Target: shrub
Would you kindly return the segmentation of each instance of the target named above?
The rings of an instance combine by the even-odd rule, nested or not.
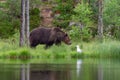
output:
[[[30,12],[30,29],[32,29],[39,26],[40,22],[40,15],[39,17],[40,13],[40,12],[38,8],[33,8],[35,9],[31,9]]]
[[[70,19],[71,21],[71,16],[73,13],[73,8],[74,4],[73,6],[74,1],[72,0],[67,0],[65,1],[61,0],[57,0],[57,5],[53,10],[55,13],[55,15],[58,11],[60,15],[56,17],[55,16],[55,21],[54,22],[55,26],[59,26],[63,28],[64,28],[68,27],[69,23]],[[67,14],[66,15],[66,13],[67,13]]]
[[[30,58],[31,55],[29,51],[25,49],[24,49],[20,51],[19,56],[20,59],[25,59]]]
[[[91,34],[89,28],[85,27],[82,29],[79,28],[81,27],[73,26],[72,27],[72,28],[69,32],[70,35],[73,40],[77,40],[86,41],[86,42],[90,41],[91,37]]]
[[[77,26],[72,27],[72,31],[71,29],[70,33],[73,38],[77,38],[81,40],[86,41],[88,42],[91,38],[92,37],[91,32],[89,27],[93,26],[92,15],[92,11],[88,4],[83,4],[85,3],[79,4],[79,2],[73,10],[75,14],[73,15],[72,16],[72,20],[75,22],[80,24],[80,25],[76,27]]]
[[[4,21],[0,22],[0,37],[5,38],[6,38],[10,36],[15,33],[15,32],[12,25],[9,21]]]
[[[10,51],[8,54],[10,55],[8,57],[11,59],[17,59],[18,57],[18,53],[15,51]]]
[[[92,19],[92,11],[88,4],[87,4],[81,3],[83,4],[77,4],[73,11],[74,11],[74,13],[76,14],[72,15],[72,19],[77,22],[79,22],[83,25],[86,26],[91,26],[93,24]]]
[[[19,0],[16,4],[15,2],[17,1],[11,0],[7,0],[6,3],[3,3],[4,5],[3,9],[0,11],[0,37],[5,38],[7,38],[11,36],[15,33],[16,29],[18,29],[20,26],[20,19],[19,21],[20,13],[20,4],[19,6],[20,2]]]
[[[103,20],[105,27],[104,25],[105,35],[106,33],[108,37],[108,34],[111,39],[111,36],[114,38],[118,39],[119,41],[120,39],[119,35],[120,37],[119,29],[120,31],[120,14],[119,16],[120,12],[120,9],[119,4],[120,6],[120,1],[118,0],[105,0],[104,3],[104,7],[105,5],[103,12],[104,10],[103,15]]]

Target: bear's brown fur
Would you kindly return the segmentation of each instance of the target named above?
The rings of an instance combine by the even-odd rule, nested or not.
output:
[[[58,45],[61,44],[62,41],[66,44],[70,45],[71,43],[70,39],[67,33],[63,31],[59,28],[58,27],[52,28],[48,28],[40,27],[38,28],[37,28],[31,31],[30,36],[30,45],[31,47],[35,47],[39,44],[45,44],[46,45],[45,48],[47,48],[53,45],[54,44]]]

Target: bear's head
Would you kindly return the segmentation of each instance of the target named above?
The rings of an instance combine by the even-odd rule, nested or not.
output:
[[[63,42],[69,45],[71,44],[71,41],[67,33],[64,34]]]
[[[61,43],[62,40],[65,44],[70,45],[71,43],[70,36],[69,38],[68,34],[61,29],[57,27],[57,28],[52,29],[54,30],[55,40],[56,45],[57,44]]]

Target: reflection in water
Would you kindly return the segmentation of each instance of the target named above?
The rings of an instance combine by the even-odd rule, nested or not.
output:
[[[98,70],[98,80],[103,80],[103,69],[101,65],[99,65]]]
[[[64,63],[63,61],[63,64],[54,64],[50,63],[42,64],[31,64],[33,63],[25,64],[0,64],[0,80],[120,80],[120,75],[119,77],[120,71],[120,61],[118,60],[100,60],[88,59],[84,59],[82,60],[77,60],[76,62],[72,63]]]
[[[70,80],[70,65],[68,64],[58,65],[60,64],[51,64],[53,65],[49,64],[39,64],[41,65],[36,64],[32,64],[31,66],[30,75],[30,80]]]
[[[19,80],[30,80],[30,65],[28,64],[21,64],[21,71],[20,69],[21,73],[21,78],[20,76],[21,79]]]
[[[27,64],[27,79],[25,80],[30,80],[30,64]]]
[[[79,78],[80,74],[80,73],[82,61],[83,60],[79,59],[78,58],[76,67],[77,71],[77,75]]]
[[[23,63],[21,66],[21,80],[25,80],[25,65]]]

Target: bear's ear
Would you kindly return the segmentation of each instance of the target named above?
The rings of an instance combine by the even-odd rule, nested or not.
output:
[[[61,31],[62,30],[58,27],[56,27],[55,26],[54,31],[59,32],[57,31]]]

